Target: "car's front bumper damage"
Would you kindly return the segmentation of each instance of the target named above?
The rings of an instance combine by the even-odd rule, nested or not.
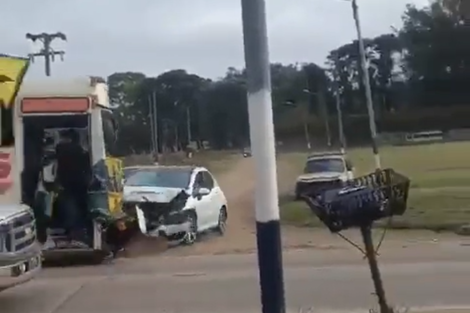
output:
[[[163,237],[171,241],[179,241],[183,239],[185,234],[191,230],[191,226],[183,212],[177,212],[167,216],[161,216],[157,222],[149,220],[146,216],[145,212],[137,204],[135,207],[136,210],[137,220],[140,229],[143,234],[150,237]]]
[[[183,190],[172,198],[168,198],[164,199],[161,195],[157,195],[152,193],[144,193],[140,192],[132,194],[128,194],[125,198],[124,210],[128,214],[136,217],[140,230],[144,235],[154,237],[164,237],[172,241],[177,241],[184,237],[186,233],[191,230],[191,225],[188,221],[187,214],[183,209],[186,205],[188,194]]]

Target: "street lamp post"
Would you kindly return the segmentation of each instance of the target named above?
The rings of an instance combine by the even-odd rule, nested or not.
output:
[[[188,145],[190,145],[192,141],[191,124],[191,119],[190,108],[188,105],[186,108],[186,117],[187,131]]]
[[[154,94],[148,96],[149,115],[148,115],[150,123],[150,130],[152,146],[152,153],[156,154],[154,153],[157,151],[156,136],[156,127],[154,117],[155,119],[156,112],[156,108],[155,99],[153,96]]]
[[[329,116],[325,101],[325,99],[324,95],[322,91],[317,92],[313,92],[308,89],[304,89],[303,92],[309,94],[309,95],[313,95],[317,97],[320,107],[322,118],[324,119],[327,139],[327,144],[330,148],[332,144],[330,127],[329,120]]]
[[[371,90],[369,72],[368,73],[367,63],[363,39],[361,30],[360,21],[357,2],[356,0],[351,0],[353,16],[355,23],[357,33],[361,66],[363,74],[363,82],[365,90],[366,101],[369,119],[369,124],[371,135],[371,140],[372,148],[374,156],[376,168],[379,169],[381,168],[381,161],[378,148],[377,141],[377,132],[376,128],[375,115],[372,98],[372,94]]]
[[[345,153],[346,146],[344,130],[342,112],[341,104],[341,100],[339,92],[339,89],[335,89],[335,98],[337,113],[338,124],[338,128],[340,144],[341,153]]]

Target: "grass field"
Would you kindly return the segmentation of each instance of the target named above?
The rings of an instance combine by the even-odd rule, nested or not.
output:
[[[182,152],[163,154],[159,156],[159,164],[166,165],[194,165],[207,167],[212,172],[216,174],[223,172],[230,167],[231,162],[240,157],[240,153],[236,151],[213,151],[207,150],[194,153],[193,158],[189,159],[187,158],[185,153]],[[141,154],[137,155],[131,155],[126,157],[124,161],[126,166],[143,165],[149,165],[154,164],[154,157],[150,154]]]
[[[193,165],[202,166],[208,168],[212,173],[216,175],[222,173],[230,168],[231,164],[236,160],[241,158],[241,153],[238,151],[215,151],[207,150],[195,153],[191,159],[186,158],[185,154],[177,154],[167,155],[167,157],[162,159],[160,163],[163,164],[168,164],[172,165],[176,164],[185,165]]]
[[[408,202],[409,207],[404,216],[394,219],[392,226],[396,228],[418,228],[438,230],[452,230],[464,224],[470,223],[470,142],[460,142],[457,143],[436,144],[400,147],[384,147],[380,150],[383,168],[389,167],[410,177],[412,183]],[[282,219],[286,222],[301,225],[317,225],[318,221],[312,216],[303,202],[294,202],[292,195],[282,195],[280,199]],[[352,149],[347,152],[354,165],[356,175],[366,174],[374,169],[374,162],[370,149]],[[293,163],[300,174],[306,158],[305,153],[282,154],[283,161]]]

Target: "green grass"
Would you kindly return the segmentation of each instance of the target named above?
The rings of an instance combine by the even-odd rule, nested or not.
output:
[[[232,163],[237,159],[241,158],[241,153],[236,153],[236,151],[215,151],[207,150],[205,151],[201,151],[194,153],[192,158],[190,159],[187,158],[185,153],[179,153],[167,154],[163,157],[161,159],[160,163],[167,165],[192,165],[203,166],[209,169],[212,173],[217,174],[223,173],[230,168]]]
[[[470,223],[470,142],[452,143],[401,147],[385,147],[381,149],[382,166],[392,168],[410,177],[412,183],[408,202],[409,208],[404,216],[394,219],[392,226],[396,228],[412,228],[442,230],[450,230],[462,225]],[[297,225],[308,226],[319,226],[318,220],[313,217],[304,203],[293,201],[292,196],[285,195],[280,197],[281,215],[283,221]],[[364,174],[373,170],[374,166],[373,158],[370,149],[353,149],[348,152],[356,170],[356,175]],[[305,153],[295,153],[282,156],[293,164],[298,164],[298,172],[300,172],[306,157]]]

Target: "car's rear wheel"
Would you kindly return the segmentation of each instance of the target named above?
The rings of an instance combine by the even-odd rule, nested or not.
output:
[[[220,210],[219,212],[218,223],[216,230],[220,235],[224,235],[226,231],[227,223],[228,214],[227,216],[227,210],[225,206],[223,206]]]
[[[188,221],[190,227],[189,231],[186,232],[184,236],[183,243],[187,245],[191,245],[195,243],[197,240],[198,236],[197,217],[196,213],[192,212],[188,214],[187,219],[187,223]]]

